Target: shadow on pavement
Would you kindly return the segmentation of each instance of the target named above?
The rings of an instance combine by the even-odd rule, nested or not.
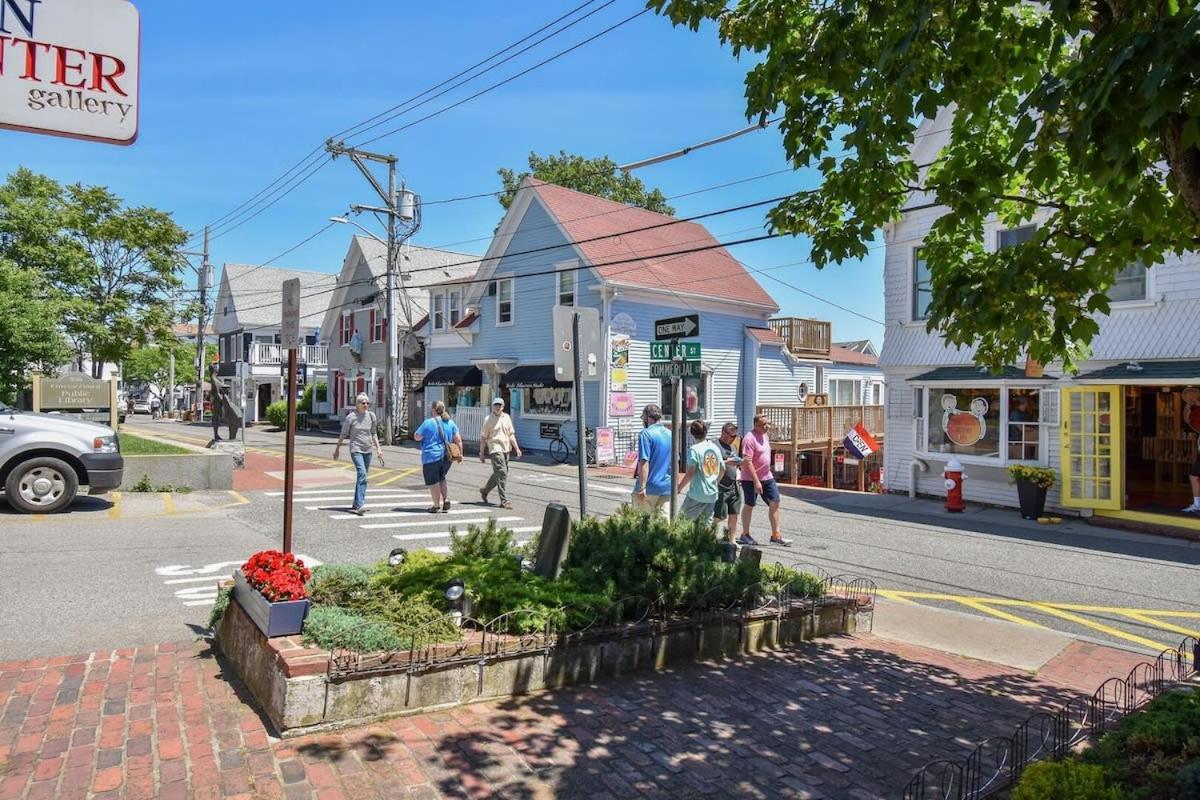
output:
[[[80,495],[65,511],[53,516],[64,516],[76,513],[93,513],[109,511],[113,506],[113,502],[102,495],[95,496],[85,495]],[[28,517],[33,516],[18,511],[7,502],[4,493],[0,492],[0,516]]]

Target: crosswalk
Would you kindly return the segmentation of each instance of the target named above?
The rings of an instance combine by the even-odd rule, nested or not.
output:
[[[541,529],[539,525],[521,525],[525,517],[508,509],[484,505],[478,502],[464,503],[452,501],[449,511],[434,514],[427,511],[431,501],[426,493],[395,487],[368,490],[366,514],[359,516],[349,512],[353,499],[353,488],[298,490],[293,494],[293,509],[319,518],[327,530],[338,532],[356,529],[388,535],[403,546],[428,550],[437,553],[449,553],[452,530],[463,531],[470,525],[483,526],[494,520],[498,525],[512,530],[518,545],[524,545],[533,533]],[[264,494],[282,502],[284,492],[271,491]]]

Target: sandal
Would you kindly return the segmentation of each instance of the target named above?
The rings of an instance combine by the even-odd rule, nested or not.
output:
[[[427,513],[435,514],[440,512],[440,507],[435,505],[427,509]]]
[[[451,505],[450,501],[446,500],[441,507],[441,513],[448,513]]]

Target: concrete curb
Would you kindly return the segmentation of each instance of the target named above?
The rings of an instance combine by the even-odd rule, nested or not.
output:
[[[170,439],[160,439],[139,429],[135,435],[191,451],[186,455],[129,455],[124,457],[124,474],[120,490],[129,491],[145,476],[155,488],[162,486],[184,486],[196,490],[229,490],[233,488],[234,458],[229,454],[215,451]]]

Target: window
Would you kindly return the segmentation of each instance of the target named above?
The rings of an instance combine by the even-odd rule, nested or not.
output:
[[[441,293],[437,293],[432,296],[432,311],[431,315],[432,321],[432,329],[435,331],[441,331],[446,329],[445,305],[445,295]]]
[[[965,388],[932,387],[914,390],[914,416],[918,451],[939,454],[966,456],[1002,463],[1025,462],[1045,463],[1047,432],[1057,425],[1057,390],[1050,388],[1001,386]]]
[[[1108,291],[1108,295],[1111,302],[1143,301],[1147,299],[1147,283],[1148,273],[1146,267],[1139,261],[1126,267],[1117,273],[1113,284]]]
[[[558,273],[557,279],[558,285],[558,305],[563,306],[575,306],[575,301],[577,272],[573,269],[564,269]]]
[[[928,319],[928,308],[932,299],[931,288],[931,279],[928,265],[922,254],[922,248],[913,249],[912,309],[912,321]]]
[[[376,408],[381,414],[384,403],[384,381],[382,377],[380,377],[375,380],[376,386],[375,385],[376,393]]]
[[[1031,240],[1034,236],[1037,229],[1037,225],[1027,225],[1016,228],[1007,230],[998,231],[997,244],[998,249],[1016,246]]]
[[[700,377],[687,378],[683,379],[684,422],[707,418],[707,405],[708,383],[711,372]],[[661,396],[662,400],[661,407],[664,419],[672,419],[674,411],[674,400],[671,383],[667,382],[662,384]]]
[[[449,327],[455,326],[460,322],[462,317],[461,308],[461,290],[452,290],[447,293],[448,300],[447,303],[449,311]]]
[[[925,400],[925,388],[913,388],[914,451],[918,452],[926,451],[925,428],[926,419]]]
[[[343,346],[348,346],[351,340],[353,333],[353,316],[352,312],[346,312],[341,316],[340,335],[340,344]]]
[[[574,390],[572,385],[525,389],[521,390],[521,417],[540,416],[563,418],[569,418],[573,411],[573,400]]]
[[[839,406],[858,405],[862,402],[862,381],[857,379],[830,379],[829,386],[830,404]]]
[[[809,390],[807,382],[800,382],[798,389],[798,397],[801,402],[805,401]]]
[[[883,388],[882,384],[876,383],[872,385],[872,405],[883,405],[883,398],[882,394]]]
[[[1041,426],[1040,392],[1036,389],[1008,389],[1008,458],[1012,461],[1038,461],[1040,452]]]
[[[503,278],[496,281],[497,287],[497,326],[514,324],[514,278]]]
[[[927,426],[927,452],[975,456],[1000,460],[1001,456],[1001,392],[999,388],[958,388],[930,387],[928,408],[933,411]]]
[[[387,318],[380,314],[378,310],[374,309],[370,311],[371,319],[371,334],[373,342],[380,342],[386,340],[387,330]]]

